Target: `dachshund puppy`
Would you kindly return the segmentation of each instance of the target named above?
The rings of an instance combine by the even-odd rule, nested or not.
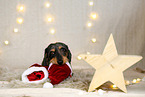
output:
[[[53,43],[48,46],[45,50],[44,58],[43,59],[42,66],[49,66],[50,63],[55,64],[61,65],[67,63],[65,62],[69,62],[70,64],[71,60],[71,53],[67,45],[63,43],[59,42],[55,42],[57,43]]]

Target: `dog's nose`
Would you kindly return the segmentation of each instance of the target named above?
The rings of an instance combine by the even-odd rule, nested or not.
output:
[[[62,66],[63,62],[62,60],[58,60],[57,62],[60,66],[61,64]]]

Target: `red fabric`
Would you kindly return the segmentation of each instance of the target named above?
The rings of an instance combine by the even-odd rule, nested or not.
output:
[[[68,77],[69,76],[71,76],[71,70],[67,64],[59,65],[54,64],[49,68],[48,72],[48,74],[49,72],[48,77],[51,81],[51,82],[53,85],[58,84]],[[27,75],[27,77],[29,80],[30,81],[35,81],[43,79],[44,77],[45,76],[43,71],[35,71],[31,73],[32,74]],[[44,66],[37,64],[33,64],[35,65],[30,66],[30,68],[33,67],[46,67],[44,68],[48,69],[48,66]]]
[[[48,71],[49,75],[49,80],[50,78],[51,82],[53,85],[58,84],[68,77],[69,75],[70,77],[71,70],[68,66],[67,64],[59,65],[53,64],[49,69]]]
[[[43,71],[35,71],[31,73],[32,74],[27,75],[28,80],[31,81],[35,81],[43,79],[44,77],[45,76]],[[38,64],[34,64],[30,66],[30,68],[33,67],[43,67],[43,66]],[[47,69],[49,67],[44,67]]]
[[[35,81],[40,80],[44,78],[44,72],[42,71],[36,71],[28,75],[27,74],[27,78],[30,80],[28,81]]]

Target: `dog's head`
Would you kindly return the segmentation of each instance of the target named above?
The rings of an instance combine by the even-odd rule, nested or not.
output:
[[[69,62],[70,64],[71,60],[71,53],[67,45],[63,43],[59,42],[55,42],[57,43],[53,43],[48,46],[45,50],[45,52],[42,64],[44,66],[49,66],[50,63],[55,64],[61,65],[67,63],[65,62]]]

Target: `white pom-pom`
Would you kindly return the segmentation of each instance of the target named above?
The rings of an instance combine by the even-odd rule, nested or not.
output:
[[[47,82],[43,85],[43,88],[53,88],[53,85],[51,83]]]

